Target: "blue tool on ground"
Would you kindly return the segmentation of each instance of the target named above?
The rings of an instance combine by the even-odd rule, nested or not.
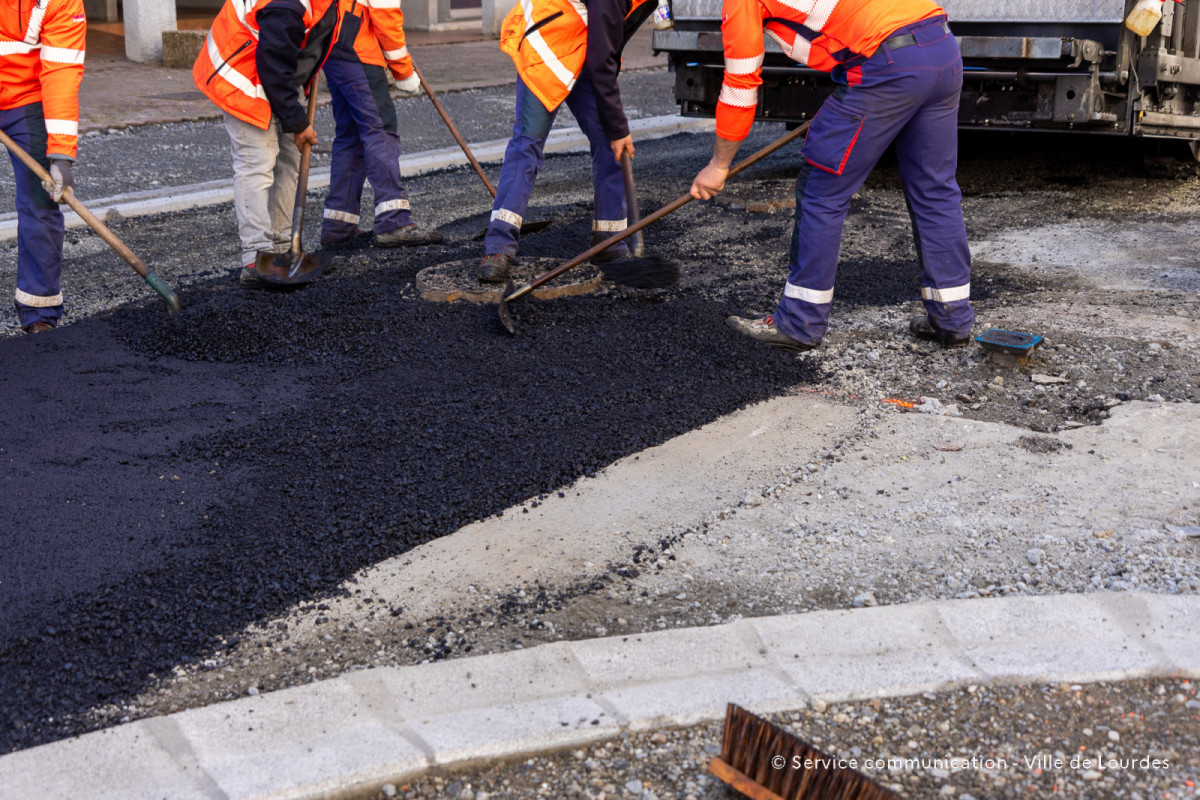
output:
[[[993,328],[974,338],[985,350],[1002,353],[1019,357],[1026,357],[1045,340],[1039,335]]]

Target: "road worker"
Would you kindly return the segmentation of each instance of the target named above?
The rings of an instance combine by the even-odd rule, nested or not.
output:
[[[317,137],[307,118],[302,93],[316,90],[315,80],[339,29],[338,0],[226,0],[213,24],[192,72],[195,85],[224,112],[224,124],[231,141],[234,176],[234,200],[242,251],[240,281],[243,286],[256,287],[264,285],[255,270],[256,261],[272,264],[273,254],[288,252],[302,143],[316,145]]]
[[[18,222],[17,281],[15,303],[20,324],[27,333],[39,333],[54,329],[62,315],[63,301],[60,286],[65,221],[58,205],[66,188],[74,186],[72,167],[77,157],[78,95],[84,68],[86,23],[82,0],[3,0],[0,4],[0,128],[50,172],[52,182],[40,181],[12,154]]]
[[[634,147],[620,99],[618,80],[621,53],[630,36],[653,11],[656,3],[637,0],[521,0],[503,21],[500,48],[512,58],[518,71],[514,132],[507,147],[485,242],[486,254],[478,268],[479,280],[500,284],[508,280],[511,262],[517,251],[521,225],[538,171],[544,162],[544,145],[559,107],[565,101],[590,143],[594,189],[594,202],[591,244],[596,244],[627,228],[626,206],[620,158],[623,153],[634,154]],[[598,260],[610,260],[628,255],[628,246],[622,241],[604,251]]]
[[[388,247],[434,244],[443,241],[439,231],[421,229],[411,220],[409,199],[403,185],[399,164],[401,147],[396,110],[390,96],[385,66],[390,70],[402,95],[417,94],[420,85],[405,43],[401,0],[338,0],[342,16],[341,33],[324,67],[337,129],[332,147],[330,188],[325,204],[321,238],[322,246],[345,241],[358,235],[363,182],[369,178],[374,191],[374,245]]]
[[[730,327],[757,340],[796,351],[818,347],[827,329],[843,225],[850,201],[888,146],[894,142],[922,269],[921,294],[926,312],[909,323],[912,334],[950,346],[967,344],[974,317],[969,300],[970,259],[957,180],[957,117],[962,80],[962,59],[943,10],[932,0],[814,0],[790,4],[777,0],[724,0],[722,29],[725,69],[716,115],[716,137],[712,159],[695,178],[690,193],[698,199],[710,199],[722,190],[731,164],[754,119],[764,54],[764,31],[794,61],[832,74],[836,89],[815,115],[803,147],[790,256],[790,275],[774,314],[758,320],[729,317]]]

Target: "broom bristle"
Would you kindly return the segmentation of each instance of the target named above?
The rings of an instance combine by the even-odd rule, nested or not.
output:
[[[626,286],[642,289],[670,288],[679,282],[681,273],[678,263],[658,256],[624,258],[596,264],[607,280]]]
[[[726,764],[784,800],[898,800],[898,795],[884,788],[855,770],[837,765],[838,761],[787,731],[732,703],[728,705],[722,745],[721,758]]]

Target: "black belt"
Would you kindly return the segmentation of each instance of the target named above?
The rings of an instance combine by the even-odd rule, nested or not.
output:
[[[890,50],[894,50],[904,48],[918,43],[914,34],[909,33],[891,37],[882,43]],[[947,35],[951,33],[950,27],[947,22],[943,22],[941,27]]]

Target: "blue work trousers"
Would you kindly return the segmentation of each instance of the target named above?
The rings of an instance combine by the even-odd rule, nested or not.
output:
[[[538,172],[544,163],[544,146],[557,112],[546,108],[522,81],[518,79],[516,95],[516,117],[512,137],[507,146],[485,244],[487,254],[516,255],[521,226]],[[621,166],[614,158],[609,140],[601,127],[593,86],[585,69],[565,101],[590,144],[594,190],[594,203],[591,243],[597,243],[627,228],[625,196]],[[605,255],[616,256],[629,252],[623,240],[607,250]]]
[[[331,57],[325,63],[324,72],[330,92],[335,123],[335,135],[332,145],[330,186],[324,209],[321,239],[324,244],[354,237],[358,229],[364,180],[370,180],[375,195],[374,232],[381,233],[410,224],[410,204],[403,186],[399,163],[401,148],[396,111],[389,94],[384,67],[363,64],[359,61]]]
[[[840,85],[815,116],[801,153],[805,161],[796,183],[797,202],[790,256],[790,275],[774,317],[779,330],[802,342],[816,344],[825,336],[832,299],[844,221],[852,198],[890,144],[894,142],[922,271],[921,293],[928,316],[939,329],[954,335],[966,335],[972,327],[974,314],[969,302],[970,258],[961,205],[961,193],[955,177],[957,162],[957,119],[962,80],[962,60],[955,38],[946,31],[944,16],[900,28],[891,35],[912,34],[917,44],[891,50],[884,43],[870,59],[851,60],[835,70],[834,78]]]
[[[17,279],[15,303],[21,326],[26,328],[38,322],[56,324],[62,315],[63,300],[60,288],[64,226],[63,214],[35,176],[14,155],[10,154],[15,174],[15,197],[18,216]],[[0,111],[0,128],[23,149],[32,154],[40,164],[48,169],[50,164],[47,154],[47,133],[41,102]]]

